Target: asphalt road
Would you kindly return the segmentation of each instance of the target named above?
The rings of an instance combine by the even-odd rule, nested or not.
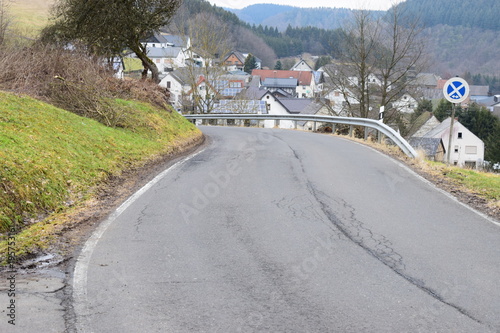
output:
[[[210,142],[203,151],[168,170],[102,224],[83,249],[75,269],[73,288],[77,331],[84,332],[500,332],[500,227],[452,199],[393,160],[367,147],[336,137],[294,131],[241,128],[202,127]]]

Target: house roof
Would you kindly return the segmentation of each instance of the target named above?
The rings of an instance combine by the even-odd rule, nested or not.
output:
[[[151,58],[175,58],[178,56],[182,49],[179,47],[168,47],[164,48],[154,47],[148,47],[147,50],[147,55]]]
[[[181,36],[169,34],[167,33],[157,32],[147,39],[146,40],[147,43],[163,43],[171,44],[171,46],[180,47],[186,47],[186,43],[185,39]]]
[[[418,73],[416,77],[415,81],[412,83],[416,85],[421,85],[431,87],[437,87],[438,82],[441,78],[435,74],[431,73]]]
[[[229,74],[234,75],[242,76],[246,76],[247,77],[251,75],[241,70],[237,70],[235,71],[230,71]]]
[[[232,51],[232,52],[228,54],[228,56],[223,60],[226,61],[232,55],[233,55],[242,63],[244,63],[246,58],[246,56],[242,53],[238,51]]]
[[[422,136],[422,137],[426,137],[430,138],[437,137],[441,136],[442,133],[450,128],[451,117],[445,119],[442,123],[435,127],[431,130]],[[459,121],[455,121],[455,124],[459,123],[457,122]]]
[[[307,62],[302,59],[301,59],[290,69],[292,70],[296,70],[299,66],[303,65],[307,66],[307,67],[309,71],[313,71],[313,69]]]
[[[245,96],[251,99],[262,99],[262,98],[268,91],[269,90],[257,88],[259,87],[250,86],[244,91],[242,92],[246,95]]]
[[[290,88],[296,88],[298,83],[298,80],[294,78],[287,78],[289,79],[281,78],[265,78],[265,79],[262,84],[265,87],[269,87]]]
[[[285,108],[289,113],[296,114],[304,112],[314,101],[313,99],[299,98],[277,98],[277,99]]]
[[[280,88],[272,92],[272,95],[278,98],[295,98],[295,95],[297,94],[292,94]]]
[[[411,137],[434,115],[431,112],[427,111],[421,114],[412,124],[408,130],[408,137]]]
[[[482,106],[490,107],[494,106],[500,102],[500,95],[495,95],[493,96],[492,96],[475,100],[476,103]]]
[[[421,137],[431,137],[435,138],[442,137],[442,135],[448,131],[450,127],[451,117],[449,117],[446,119],[440,124],[424,135]],[[478,137],[469,130],[457,120],[455,120],[454,125],[454,131],[460,129],[460,131],[464,131],[468,133],[469,136],[472,136],[476,138],[481,141]]]
[[[473,96],[488,96],[490,91],[490,90],[489,86],[470,85],[469,87],[470,89],[470,95]]]
[[[308,71],[295,71],[275,70],[271,70],[255,69],[252,71],[252,75],[256,75],[260,76],[263,81],[267,78],[277,78],[286,79],[293,78],[297,79],[299,85],[311,85],[313,78],[312,72]]]
[[[167,74],[167,77],[170,76],[177,81],[183,85],[185,85],[189,84],[189,83],[192,78],[192,72],[191,74],[189,68],[185,67],[181,68],[179,68]],[[196,70],[195,75],[198,76],[202,74],[201,70]]]
[[[252,99],[250,100],[235,100],[231,99],[229,100],[220,100],[218,104],[215,106],[214,111],[216,113],[246,113],[257,114],[255,113],[267,114],[266,102]]]
[[[440,138],[417,137],[411,137],[408,142],[413,148],[418,149],[423,149],[425,152],[427,156],[435,156],[437,153],[439,149],[440,145],[442,145],[442,139]]]

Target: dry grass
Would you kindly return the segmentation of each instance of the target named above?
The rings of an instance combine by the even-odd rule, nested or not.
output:
[[[13,28],[24,33],[22,34],[29,37],[34,37],[48,24],[50,15],[50,9],[55,0],[16,0],[10,3],[9,11],[12,18]]]
[[[19,50],[15,49],[5,50],[0,54],[0,89],[26,94],[45,101],[82,116],[94,119],[108,126],[128,127],[127,110],[118,108],[113,100],[117,98],[138,100],[150,103],[164,110],[170,111],[168,100],[169,96],[166,90],[149,81],[126,81],[114,79],[110,70],[103,59],[86,55],[80,52],[64,50],[47,46],[36,45]]]

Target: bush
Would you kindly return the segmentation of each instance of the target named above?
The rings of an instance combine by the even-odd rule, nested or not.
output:
[[[139,81],[135,80],[125,81],[114,78],[111,68],[104,59],[92,56],[76,50],[68,50],[39,44],[19,50],[3,50],[0,54],[0,89],[22,93],[38,98],[79,115],[91,118],[111,127],[124,126],[128,123],[126,119],[129,111],[117,108],[111,101],[116,98],[127,99],[133,99],[150,103],[163,109],[170,111],[168,100],[169,96],[167,91],[150,81]]]

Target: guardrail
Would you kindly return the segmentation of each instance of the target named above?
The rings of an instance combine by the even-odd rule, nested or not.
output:
[[[217,119],[264,120],[285,120],[328,123],[355,126],[362,126],[366,128],[374,129],[383,134],[392,141],[408,156],[414,159],[417,155],[415,151],[403,137],[393,129],[381,122],[376,120],[363,118],[343,117],[316,115],[279,115],[257,114],[189,114],[183,116],[186,118],[192,120]]]

